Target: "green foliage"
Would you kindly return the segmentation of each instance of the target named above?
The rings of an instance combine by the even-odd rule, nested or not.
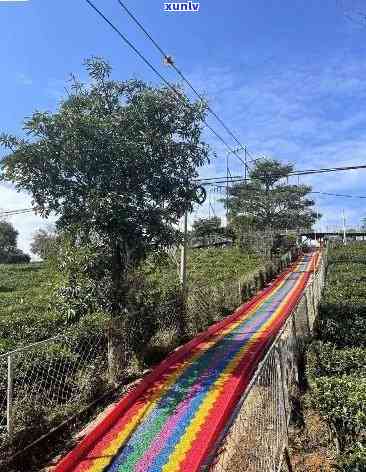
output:
[[[188,276],[190,284],[209,284],[213,286],[230,281],[237,280],[244,277],[256,269],[262,262],[261,258],[251,255],[244,254],[239,248],[233,247],[228,248],[210,248],[199,250],[191,250],[188,262],[189,267]]]
[[[248,231],[248,225],[254,230],[277,230],[303,228],[311,227],[318,217],[312,209],[314,201],[308,198],[311,187],[303,185],[291,185],[280,183],[283,178],[287,177],[293,169],[293,165],[283,165],[279,161],[271,159],[264,159],[256,162],[255,166],[250,175],[252,181],[236,184],[229,189],[229,198],[228,205],[224,199],[224,206],[228,206],[231,225],[238,233]]]
[[[3,220],[4,221],[0,221],[0,250],[7,252],[11,251],[17,244],[17,239],[18,233],[12,225],[12,224],[8,222]]]
[[[125,298],[129,288],[127,277],[150,250],[168,246],[179,241],[181,237],[177,224],[186,211],[190,210],[199,197],[199,189],[193,178],[198,177],[197,168],[208,162],[209,148],[201,139],[206,106],[201,100],[192,104],[180,89],[181,100],[169,87],[156,88],[138,80],[120,81],[111,80],[111,66],[99,57],[85,61],[90,81],[87,85],[74,80],[68,95],[61,103],[57,112],[35,112],[23,125],[29,140],[3,135],[0,141],[11,153],[1,161],[3,179],[13,182],[18,189],[29,192],[39,213],[45,217],[53,211],[58,218],[57,227],[74,235],[74,245],[80,248],[86,244],[102,246],[107,260],[103,268],[105,274],[104,281],[109,283],[108,297],[110,301],[110,310],[116,317],[126,310]],[[96,280],[91,281],[94,289],[100,275],[98,271]]]
[[[191,235],[198,238],[205,237],[212,235],[218,234],[222,234],[221,227],[221,218],[215,216],[210,218],[201,218],[193,222]]]
[[[366,374],[366,349],[362,348],[350,348],[340,349],[336,346],[328,342],[324,343],[319,341],[314,341],[309,347],[307,354],[307,373],[309,378],[313,380],[325,376],[339,376],[355,374],[365,376]]]
[[[345,376],[341,377],[322,377],[318,378],[313,382],[312,387],[311,403],[329,423],[333,424],[337,432],[338,437],[342,442],[343,446],[357,440],[365,439],[364,436],[366,429],[366,377],[352,376]]]
[[[271,250],[271,254],[274,255],[279,255],[284,254],[293,249],[296,248],[297,244],[297,236],[295,235],[288,235],[276,234],[274,238],[273,244]]]
[[[328,341],[335,344],[339,347],[354,347],[361,346],[366,347],[366,329],[365,322],[366,308],[364,303],[333,303],[321,302],[319,309],[319,316],[314,327],[316,337],[324,341]]]
[[[15,229],[12,224],[6,221],[0,221],[0,264],[13,264],[30,263],[30,255],[24,254],[21,250],[17,248],[17,239],[18,233]]]
[[[340,472],[366,472],[366,447],[359,443],[358,442],[355,446],[348,450],[339,457],[336,466],[336,470]]]
[[[31,250],[33,254],[38,255],[41,259],[45,260],[50,257],[52,253],[56,251],[57,237],[56,233],[54,231],[39,229],[34,233],[33,238],[31,244]]]
[[[329,251],[328,260],[327,282],[319,309],[319,315],[315,329],[318,338],[335,344],[339,347],[353,347],[362,346],[366,347],[366,252],[366,245],[357,243],[345,247],[339,246]]]
[[[57,283],[57,273],[50,273],[49,269],[43,263],[33,263],[25,265],[0,265],[0,352],[9,350],[20,345],[38,341],[55,335],[64,325],[64,319],[62,315],[53,309],[54,293]]]
[[[366,274],[366,243],[356,243],[345,246],[331,247],[328,253],[328,263],[326,284],[319,310],[319,315],[314,329],[317,339],[309,348],[307,356],[307,371],[311,387],[311,403],[335,429],[341,449],[344,451],[338,459],[337,470],[344,472],[365,471],[366,417],[366,292],[365,288]]]

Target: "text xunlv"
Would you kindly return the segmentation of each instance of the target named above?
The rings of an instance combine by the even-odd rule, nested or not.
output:
[[[164,10],[170,12],[198,12],[200,8],[200,4],[201,3],[197,2],[187,1],[189,2],[177,3],[168,2],[170,3],[164,3]]]

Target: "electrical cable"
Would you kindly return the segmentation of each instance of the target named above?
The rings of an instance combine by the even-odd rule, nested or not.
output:
[[[163,82],[168,88],[172,90],[177,97],[184,105],[189,106],[178,91],[174,87],[156,68],[139,50],[101,11],[94,4],[91,0],[85,0],[94,11],[116,32],[119,36],[140,58],[144,62]],[[208,124],[206,120],[203,120],[203,122],[207,128],[211,131],[222,144],[230,150],[228,151],[235,153],[226,141]]]
[[[191,90],[202,102],[206,102],[203,96],[199,93],[190,80],[186,78],[182,71],[177,67],[173,60],[154,39],[151,35],[137,18],[121,0],[118,0],[119,5],[143,32],[163,57],[166,64],[171,66]],[[246,147],[239,140],[225,123],[213,109],[207,103],[207,110],[211,113],[227,132],[235,141],[239,146],[245,149]],[[237,155],[235,150],[234,155],[246,166],[248,165]]]

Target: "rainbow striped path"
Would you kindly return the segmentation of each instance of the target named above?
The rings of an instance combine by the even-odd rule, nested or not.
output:
[[[106,418],[70,453],[56,466],[55,472],[156,472],[193,472],[199,470],[238,400],[248,384],[255,368],[299,298],[318,259],[316,254],[304,256],[290,269],[285,272],[270,286],[237,310],[229,317],[213,326],[207,331],[177,350],[142,380],[134,390],[124,397]]]

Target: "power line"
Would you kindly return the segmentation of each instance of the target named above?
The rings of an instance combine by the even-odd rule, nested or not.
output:
[[[366,169],[366,165],[359,165],[355,166],[351,166],[330,168],[312,169],[304,170],[300,170],[294,171],[289,173],[288,176],[292,176],[311,175],[325,173],[329,173],[343,171],[355,170],[362,169]],[[197,183],[198,181],[202,185],[204,184],[225,183],[226,179],[226,176],[217,176],[219,177],[196,179]],[[240,176],[233,176],[231,180],[238,183],[243,182],[250,179],[244,179]],[[282,174],[271,174],[271,176],[275,177],[277,176],[281,178]],[[253,180],[262,180],[260,177]]]
[[[316,191],[312,191],[308,193],[314,194],[318,194],[326,196],[338,197],[349,198],[366,199],[366,196],[355,195],[347,194],[340,194],[324,192]]]
[[[316,191],[310,191],[309,194],[315,194],[332,197],[351,198],[362,199],[366,199],[366,195],[339,194],[335,193]],[[33,212],[35,210],[32,208],[28,208],[26,209],[12,210],[0,211],[0,217],[7,216],[11,216],[24,214]],[[226,186],[222,185],[218,185],[213,183],[215,189],[226,189]],[[276,191],[289,191],[286,189],[276,188]],[[209,203],[212,208],[213,212],[215,212],[210,201]],[[225,184],[226,182],[220,182]]]
[[[290,175],[306,175],[324,173],[353,170],[362,169],[366,169],[366,165],[359,165],[355,166],[337,167],[331,168],[311,169],[310,170],[296,171],[289,174]]]
[[[91,0],[85,0],[94,11],[116,32],[119,36],[140,58],[173,92],[177,97],[184,105],[189,106],[183,99],[179,92],[173,86],[156,68],[139,50],[109,19],[97,8]],[[212,127],[208,124],[206,120],[203,121],[205,125],[216,137],[226,147],[232,152],[233,152],[232,148],[229,145]]]
[[[10,216],[24,214],[29,213],[33,211],[33,208],[28,208],[26,209],[12,210],[8,210],[0,211],[0,217],[6,216]]]
[[[240,176],[225,176],[211,177],[199,179],[194,179],[194,182],[203,186],[213,186],[219,188],[221,188],[219,184],[227,184],[229,178],[229,183],[243,183],[250,180],[248,179],[244,179]],[[289,174],[290,176],[301,175],[310,175],[319,173],[354,170],[361,169],[366,169],[366,165],[358,165],[356,166],[349,166],[333,168],[328,168],[304,170],[295,171]],[[327,192],[311,191],[308,193],[330,196],[348,198],[366,199],[366,196],[347,194],[339,194]],[[26,209],[6,210],[0,211],[0,216],[7,216],[28,213],[35,210],[32,208],[24,208]],[[287,192],[287,189],[283,190]]]
[[[146,36],[160,53],[163,57],[166,64],[171,66],[185,83],[186,83],[193,93],[203,102],[205,102],[204,97],[199,93],[190,80],[186,78],[182,71],[177,67],[171,56],[166,53],[163,49],[154,39],[151,35],[137,18],[121,0],[117,0],[121,7],[127,14],[143,32]],[[234,139],[237,144],[243,148],[245,148],[236,136],[220,117],[212,108],[212,107],[207,104],[207,109],[216,119],[233,139]],[[247,163],[245,162],[234,152],[234,155],[247,167]]]
[[[366,194],[365,196],[359,195],[343,194],[339,194],[327,192],[315,191],[311,191],[307,193],[310,194],[316,194],[326,196],[334,197],[351,198],[362,199],[366,199]],[[288,192],[289,190],[285,188],[282,189],[281,187],[277,187],[274,189],[278,192]],[[222,185],[217,185],[215,184],[214,188],[221,189],[226,189],[226,186]],[[251,189],[251,192],[258,192],[260,191],[255,189]]]

